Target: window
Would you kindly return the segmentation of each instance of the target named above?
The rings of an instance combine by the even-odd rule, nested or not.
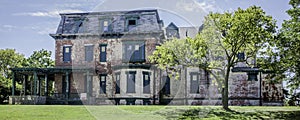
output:
[[[150,73],[148,72],[143,72],[143,93],[150,93]]]
[[[163,79],[164,85],[162,90],[164,94],[168,95],[169,93],[170,95],[170,77],[169,76],[165,76],[161,79]]]
[[[115,80],[116,79],[115,92],[116,94],[120,94],[120,73],[117,73],[116,76]]]
[[[72,49],[71,51],[72,46],[64,46],[63,49],[63,61],[66,62],[70,62],[71,60],[71,53]]]
[[[100,24],[101,28],[100,27],[101,31],[102,32],[110,32],[112,30],[111,27],[111,21],[109,20],[100,20],[101,22],[101,26]]]
[[[100,62],[106,62],[106,58],[108,57],[106,57],[107,53],[106,55],[107,45],[105,44],[100,44]]]
[[[91,62],[92,60],[93,62],[93,45],[88,45],[86,46],[85,47],[85,61]]]
[[[190,73],[190,82],[191,80],[190,85],[190,93],[199,93],[199,74],[197,73]]]
[[[129,26],[134,25],[136,25],[136,20],[128,20],[128,24]]]
[[[126,25],[127,25],[127,29],[125,30],[129,31],[133,29],[133,28],[137,26],[137,22],[138,18],[136,17],[132,17],[134,18],[127,18]]]
[[[131,71],[130,72],[126,72],[127,76],[127,93],[135,93],[135,76],[136,72],[134,71],[135,72]]]
[[[142,42],[128,41],[123,43],[123,51],[124,49],[123,56],[123,62],[144,62],[145,60],[145,48],[144,41]]]
[[[100,74],[100,94],[106,94],[106,77],[107,75],[106,74],[102,74],[101,76]]]

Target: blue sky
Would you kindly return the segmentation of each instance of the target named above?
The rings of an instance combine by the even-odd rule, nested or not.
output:
[[[122,10],[155,8],[160,10],[161,18],[165,23],[165,27],[171,21],[173,21],[180,26],[196,25],[197,26],[202,23],[201,21],[206,14],[211,11],[216,12],[232,11],[240,7],[244,9],[253,5],[261,6],[267,14],[273,16],[273,18],[277,20],[277,24],[280,28],[282,21],[290,18],[285,11],[289,9],[288,0],[210,0],[25,0],[0,0],[0,7],[0,49],[11,48],[16,49],[19,53],[23,54],[27,57],[31,55],[35,50],[46,49],[54,52],[55,46],[55,40],[49,36],[49,33],[55,33],[60,20],[59,13],[85,12],[102,11]]]

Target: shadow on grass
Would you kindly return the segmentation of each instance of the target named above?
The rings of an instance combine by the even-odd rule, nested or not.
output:
[[[221,108],[207,108],[203,107],[205,108],[187,108],[183,109],[183,108],[170,109],[166,108],[165,110],[155,113],[163,116],[167,119],[189,119],[193,120],[198,119],[220,119],[227,120],[236,119],[240,120],[253,119],[276,119],[295,120],[300,119],[300,110],[298,111],[268,111],[260,110],[243,112],[239,111],[239,112],[232,110],[234,111],[226,111]]]

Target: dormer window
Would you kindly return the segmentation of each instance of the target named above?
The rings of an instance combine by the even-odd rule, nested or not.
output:
[[[125,30],[129,31],[133,29],[133,28],[137,26],[138,22],[137,24],[138,20],[137,22],[138,18],[136,17],[130,17],[129,19],[128,17],[126,23],[127,29]]]
[[[100,32],[108,32],[112,31],[111,25],[111,21],[108,19],[102,19],[104,20],[100,20]]]
[[[104,32],[108,32],[108,21],[104,20],[106,21],[103,21],[103,30]]]

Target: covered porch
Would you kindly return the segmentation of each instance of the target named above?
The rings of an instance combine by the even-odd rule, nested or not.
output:
[[[78,72],[88,74],[95,72],[94,68],[80,67],[55,67],[53,68],[12,68],[13,77],[12,82],[12,94],[9,98],[9,104],[69,104],[69,102],[81,102],[78,94],[74,93],[70,93],[70,80],[71,82],[70,74]],[[64,79],[62,79],[65,84],[64,89],[61,90],[61,92],[54,91],[54,84],[56,75],[62,75]],[[18,82],[21,87],[20,91],[16,91],[16,82]],[[87,82],[91,82],[91,78],[87,75]],[[87,101],[89,98],[89,94],[86,95]],[[87,86],[88,89],[91,86]]]

